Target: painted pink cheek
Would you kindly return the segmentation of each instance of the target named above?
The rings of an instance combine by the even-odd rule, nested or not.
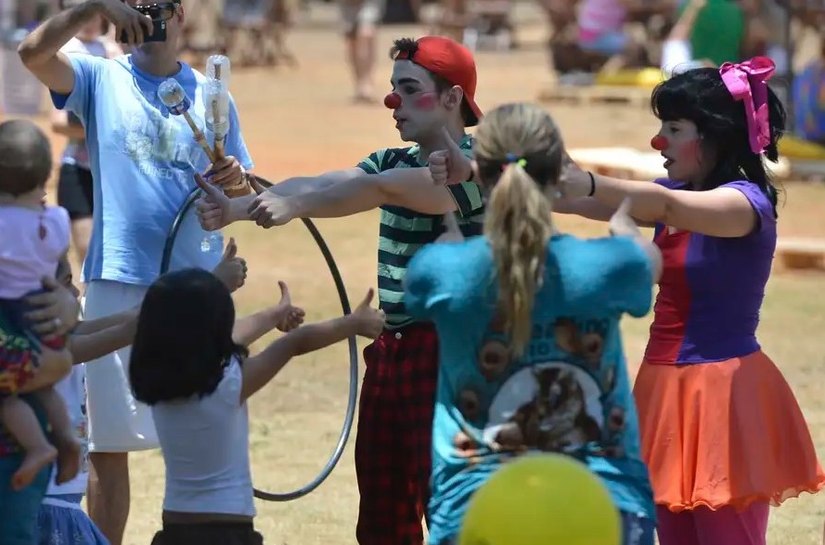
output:
[[[701,155],[701,143],[700,139],[694,139],[685,145],[684,150],[682,154],[684,158],[689,160],[696,161],[700,159]]]
[[[421,96],[414,101],[414,106],[419,109],[424,110],[431,110],[435,108],[437,103],[437,99],[435,93],[428,93]]]

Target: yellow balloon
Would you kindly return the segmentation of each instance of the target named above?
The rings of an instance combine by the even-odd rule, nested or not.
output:
[[[621,545],[621,525],[619,513],[602,481],[584,465],[568,456],[557,454],[527,455],[504,465],[474,494],[468,507],[458,541],[458,545]]]

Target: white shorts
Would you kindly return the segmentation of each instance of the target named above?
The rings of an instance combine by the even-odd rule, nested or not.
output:
[[[134,399],[132,395],[128,370],[131,347],[126,347],[99,359],[88,362],[86,367],[87,407],[89,423],[89,452],[128,452],[160,448],[150,408]],[[86,290],[84,316],[86,320],[101,318],[133,308],[141,303],[148,287],[101,280],[89,282]]]

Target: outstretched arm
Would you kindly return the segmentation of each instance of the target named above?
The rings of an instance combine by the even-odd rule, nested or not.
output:
[[[249,219],[264,227],[283,225],[296,218],[342,217],[373,209],[386,204],[404,207],[426,214],[441,214],[457,210],[458,206],[449,188],[434,185],[428,168],[391,169],[378,174],[363,174],[329,185],[325,188],[284,197],[270,190],[255,196],[230,200],[217,188],[198,178],[198,183],[207,195],[198,204],[199,219],[204,229],[214,230],[241,219]]]
[[[458,137],[443,128],[444,150],[432,152],[428,158],[431,167],[382,169],[382,160],[377,152],[357,168],[325,174],[316,178],[295,178],[277,185],[266,191],[256,188],[257,196],[231,201],[201,180],[197,181],[207,195],[198,202],[198,215],[203,228],[209,230],[218,229],[234,221],[249,219],[264,227],[282,225],[296,218],[327,217],[342,217],[373,209],[383,205],[392,205],[407,208],[425,214],[443,214],[457,210],[462,211],[462,207],[453,196],[456,191],[436,186],[467,180],[466,176],[456,178],[442,173],[438,183],[431,173],[433,162],[440,162],[442,170],[449,169],[453,155],[461,158],[460,163],[464,162],[463,152],[455,141]],[[454,176],[461,172],[462,168],[455,168]]]
[[[95,360],[129,345],[133,342],[139,317],[140,305],[129,310],[99,319],[80,322],[70,336],[70,348],[74,365]],[[276,328],[286,332],[298,326],[303,322],[304,313],[302,309],[292,306],[286,284],[280,283],[283,298],[278,304],[238,320],[233,329],[233,340],[240,345],[248,346],[265,334]]]
[[[287,285],[279,280],[279,285],[282,296],[280,301],[275,305],[253,314],[237,320],[233,329],[233,339],[238,345],[249,346],[267,333],[276,328],[283,332],[287,332],[300,326],[304,319],[305,313],[303,309],[292,305],[291,298]]]
[[[460,138],[444,126],[441,131],[441,146],[428,156],[428,166],[416,168],[393,168],[370,174],[365,171],[360,175],[318,191],[294,195],[286,198],[265,199],[262,194],[249,210],[250,217],[264,227],[283,224],[294,218],[321,217],[344,217],[386,205],[398,206],[426,214],[443,214],[460,210],[451,190],[444,187],[445,184],[455,184],[467,179],[470,169],[469,160],[457,142]]]
[[[386,205],[393,205],[411,209],[426,214],[441,214],[457,210],[457,206],[448,189],[434,185],[428,168],[403,168],[389,170],[376,174],[365,174],[319,191],[270,200],[259,198],[250,209],[250,217],[261,223],[261,217],[265,223],[272,221],[274,225],[282,224],[280,220],[308,217],[340,217],[352,215]]]
[[[244,401],[264,386],[294,357],[326,347],[352,336],[359,335],[375,339],[381,332],[384,325],[384,313],[369,306],[375,292],[371,289],[364,300],[351,314],[338,318],[300,327],[275,341],[261,353],[247,359],[242,366],[243,380],[241,400]]]
[[[97,320],[93,320],[81,322],[69,338],[70,342],[69,347],[72,354],[74,365],[95,360],[129,345],[133,342],[138,320],[139,306],[130,310]]]
[[[592,197],[580,197],[578,198],[562,198],[554,200],[552,211],[561,214],[572,214],[598,221],[609,221],[614,213],[616,212],[616,208],[600,202]]]
[[[752,232],[757,223],[757,214],[744,194],[736,189],[723,187],[706,191],[686,191],[672,190],[654,183],[624,180],[593,174],[595,182],[592,199],[603,205],[616,209],[628,196],[633,200],[628,214],[641,224],[662,223],[677,229],[718,237],[742,237]],[[581,170],[571,169],[565,174],[564,193],[569,198],[580,198],[590,194],[591,188],[590,174]]]
[[[247,195],[231,199],[210,190],[210,185],[201,180],[196,180],[207,195],[203,198],[199,199],[197,203],[197,211],[199,220],[203,228],[207,230],[217,230],[237,221],[247,221],[252,219],[249,211],[260,195],[264,200],[272,195],[282,197],[290,197],[324,190],[337,184],[365,174],[360,168],[350,169],[330,172],[314,177],[299,177],[291,178],[267,188],[262,187],[257,183],[253,183],[254,194]]]
[[[340,183],[357,177],[366,174],[361,168],[352,168],[341,170],[328,172],[317,176],[301,177],[296,177],[290,178],[278,183],[266,190],[280,196],[287,197],[299,195],[326,189]]]
[[[99,332],[122,324],[131,320],[136,320],[140,310],[140,304],[130,309],[116,314],[92,320],[86,320],[79,322],[72,332],[72,335],[82,336],[91,335]]]

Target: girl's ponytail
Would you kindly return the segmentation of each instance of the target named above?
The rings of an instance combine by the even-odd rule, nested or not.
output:
[[[530,339],[532,326],[531,319],[535,294],[539,289],[544,268],[547,241],[552,233],[550,203],[538,185],[519,164],[512,163],[507,166],[491,193],[488,203],[485,220],[485,232],[490,242],[497,271],[499,295],[499,308],[511,340],[511,349],[516,357],[521,355]]]

